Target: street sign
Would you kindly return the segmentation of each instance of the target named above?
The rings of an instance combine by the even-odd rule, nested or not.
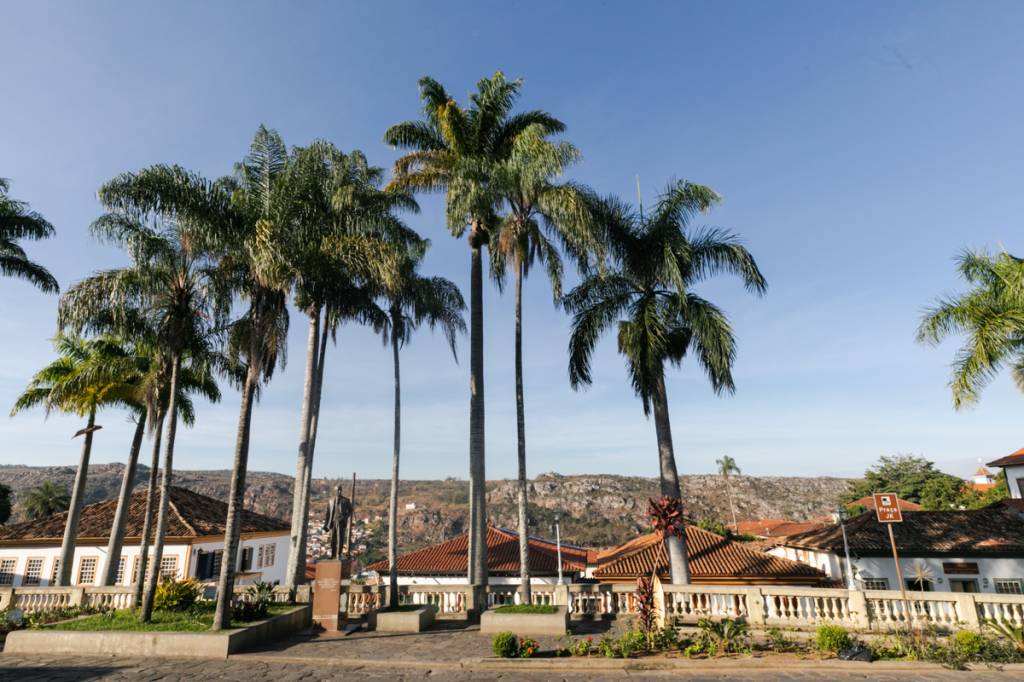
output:
[[[897,495],[892,493],[875,493],[873,498],[877,519],[879,523],[899,523],[903,521],[901,509],[900,509]]]

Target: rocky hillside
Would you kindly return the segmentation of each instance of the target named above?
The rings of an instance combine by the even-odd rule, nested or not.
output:
[[[609,475],[564,476],[552,473],[540,475],[530,482],[530,514],[535,532],[547,535],[556,512],[561,514],[563,540],[591,547],[615,544],[643,529],[646,500],[657,495],[657,481],[649,478]],[[849,484],[847,479],[737,476],[731,479],[738,519],[778,517],[803,519],[826,514]],[[464,480],[403,481],[400,506],[400,541],[403,547],[413,548],[452,537],[463,530],[467,514],[468,485]],[[384,480],[358,481],[356,492],[356,517],[359,534],[370,557],[378,556],[383,542],[389,483]],[[725,485],[718,475],[683,476],[683,496],[692,517],[732,520]],[[269,515],[287,519],[290,513],[292,477],[276,473],[250,472],[245,507]],[[0,480],[15,491],[15,520],[19,520],[18,500],[25,492],[47,480],[71,489],[75,468],[4,465],[0,467]],[[227,496],[230,472],[225,470],[175,472],[175,484],[222,500]],[[512,528],[516,525],[514,481],[503,480],[488,482],[489,515],[493,523]],[[98,464],[90,468],[86,501],[91,502],[115,496],[121,482],[123,464]],[[314,482],[313,518],[321,519],[326,500],[336,485],[342,484],[347,495],[352,481],[319,479]],[[136,485],[145,485],[148,469],[140,465]]]

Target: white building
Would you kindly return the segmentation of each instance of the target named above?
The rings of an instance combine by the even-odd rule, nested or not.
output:
[[[219,576],[227,512],[227,503],[178,487],[171,487],[168,509],[168,525],[161,566],[163,575],[178,578],[187,576],[205,580],[216,580]],[[60,551],[67,513],[59,513],[37,520],[0,526],[0,587],[47,586],[52,584],[58,572]],[[242,583],[258,580],[275,582],[284,581],[288,552],[290,527],[287,522],[243,510],[237,579]],[[82,511],[71,579],[72,585],[98,585],[107,566],[107,546],[118,500],[113,499],[85,506]],[[146,491],[137,491],[131,498],[124,545],[118,567],[116,585],[131,585],[137,572],[140,539],[145,507]]]
[[[973,511],[933,511],[903,512],[904,521],[893,525],[903,575],[907,588],[911,590],[1024,594],[1024,516],[1006,504]],[[859,588],[874,590],[900,589],[887,530],[877,520],[874,512],[866,512],[845,523],[854,579]],[[775,538],[770,554],[806,563],[821,569],[838,583],[846,583],[846,566],[842,531],[839,525],[826,525],[801,534]]]
[[[1024,447],[1007,456],[988,463],[988,466],[1001,467],[1004,472],[1011,499],[1024,499]]]

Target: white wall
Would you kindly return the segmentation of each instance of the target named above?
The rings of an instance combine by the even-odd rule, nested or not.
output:
[[[467,577],[423,576],[403,576],[398,577],[399,585],[468,585]],[[520,581],[518,577],[503,577],[491,576],[487,582],[491,585],[519,585]],[[557,585],[557,577],[539,577],[531,576],[531,585]],[[573,582],[572,575],[566,574],[563,579],[566,584]],[[380,579],[386,583],[388,579],[387,573],[380,573]]]
[[[278,582],[284,582],[286,575],[286,567],[289,549],[289,536],[287,531],[282,531],[283,534],[269,537],[241,538],[238,548],[236,570],[240,564],[243,548],[253,547],[253,559],[250,571],[252,578],[249,582],[257,580],[273,583]],[[194,544],[189,569],[189,575],[196,575],[198,556],[198,551],[211,552],[223,549],[223,540],[206,542]],[[264,556],[267,555],[266,546],[273,546],[273,564],[268,566],[264,560],[262,567],[258,563],[260,546],[264,546]]]
[[[982,558],[957,556],[918,558],[900,556],[900,565],[905,580],[912,579],[918,565],[922,565],[927,568],[934,579],[932,586],[933,591],[950,591],[949,580],[976,579],[979,592],[995,593],[994,580],[1016,579],[1024,581],[1024,557],[1014,558]],[[774,547],[768,553],[808,564],[824,570],[831,578],[845,582],[843,557],[831,553],[800,550],[788,547]],[[855,580],[859,582],[866,578],[887,579],[890,589],[899,589],[894,560],[889,557],[853,557],[852,561]],[[948,575],[944,573],[942,563],[963,562],[978,563],[978,575]]]
[[[1004,467],[1004,469],[1011,498],[1018,499],[1024,498],[1024,490],[1021,490],[1018,480],[1024,478],[1024,465],[1014,465],[1012,466]]]
[[[49,586],[54,563],[60,556],[60,546],[54,545],[43,547],[0,547],[0,564],[5,559],[14,558],[16,563],[13,587],[23,585],[28,558],[43,558],[43,565],[40,586]],[[76,546],[71,581],[72,585],[78,585],[79,572],[82,557],[97,557],[95,577],[89,584],[98,585],[106,568],[107,558],[106,545],[98,546]],[[122,554],[125,559],[125,574],[120,584],[131,584],[134,561],[139,554],[137,545],[123,547]],[[165,545],[163,557],[177,557],[177,576],[182,577],[188,545]]]

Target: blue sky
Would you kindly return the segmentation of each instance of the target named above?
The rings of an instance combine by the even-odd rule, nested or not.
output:
[[[91,241],[86,228],[100,213],[94,191],[113,175],[159,162],[177,163],[210,176],[228,173],[261,122],[278,129],[290,145],[325,137],[345,149],[360,148],[377,164],[388,167],[397,154],[381,142],[386,126],[418,115],[417,78],[429,73],[462,99],[478,78],[500,69],[525,81],[521,106],[545,108],[563,119],[585,158],[571,177],[632,200],[637,174],[647,203],[672,176],[709,184],[725,197],[706,222],[740,232],[770,281],[768,296],[756,300],[729,278],[709,282],[700,289],[729,312],[739,339],[735,397],[716,398],[694,366],[672,374],[668,390],[680,472],[711,472],[716,458],[730,453],[747,474],[856,475],[883,454],[919,452],[957,475],[1024,445],[1016,428],[1024,401],[1005,376],[994,382],[975,409],[955,414],[946,385],[955,344],[923,349],[912,338],[920,313],[938,294],[958,289],[951,257],[964,246],[1023,252],[1020,203],[1024,140],[1022,5],[1015,3],[820,3],[546,2],[233,3],[0,2],[0,61],[4,66],[0,127],[0,176],[13,179],[12,193],[46,215],[58,228],[57,239],[27,246],[66,286],[97,269],[122,263],[120,253]],[[592,389],[574,394],[566,380],[567,318],[553,307],[546,282],[536,273],[525,291],[527,435],[530,472],[657,474],[655,440],[609,337],[599,347]],[[390,355],[365,329],[345,328],[329,354],[316,475],[386,476],[389,470],[391,415]],[[424,331],[404,353],[403,473],[410,478],[466,477],[468,445],[468,367],[454,364],[441,339]],[[0,281],[0,406],[10,406],[33,372],[50,359],[57,299],[5,278]],[[513,476],[515,451],[511,297],[488,287],[485,299],[488,476]],[[293,315],[290,363],[266,391],[255,420],[251,469],[294,472],[303,361],[304,319]],[[0,463],[76,464],[78,420],[34,412],[0,420]],[[179,433],[175,462],[180,468],[230,468],[238,396],[227,390],[221,405],[200,407],[197,427]],[[468,249],[446,234],[439,197],[423,197],[423,212],[409,222],[434,242],[425,269],[468,285]],[[93,461],[120,461],[131,433],[122,413],[103,413]]]

